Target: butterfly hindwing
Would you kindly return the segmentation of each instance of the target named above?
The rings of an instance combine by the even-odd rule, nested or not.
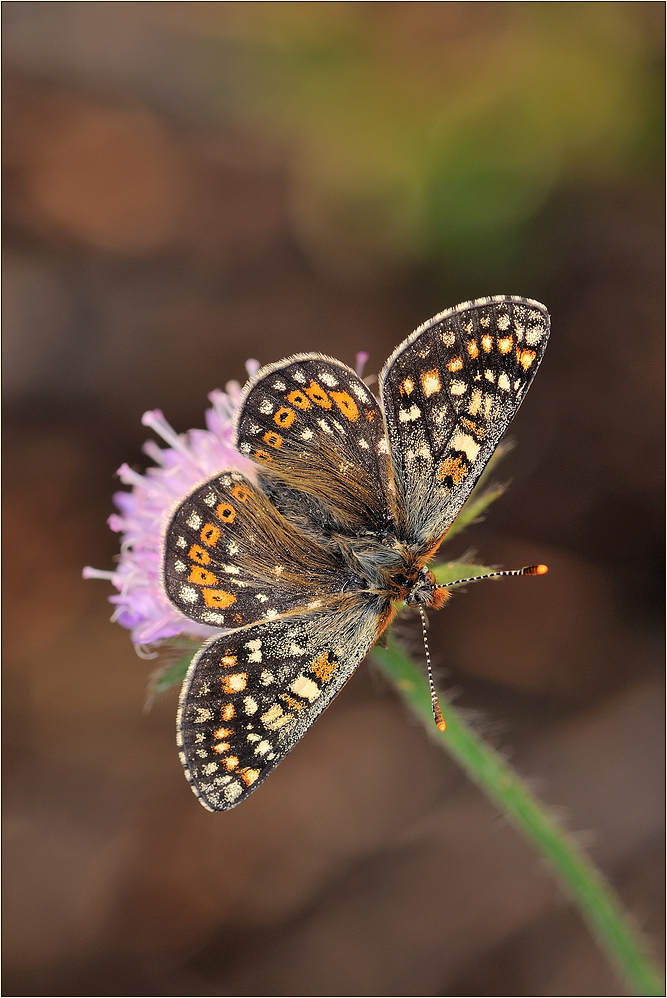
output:
[[[501,296],[465,303],[435,317],[418,329],[392,353],[380,376],[380,389],[397,486],[406,511],[409,541],[427,550],[446,532],[472,489],[519,406],[540,364],[548,340],[549,320],[545,307],[532,300]]]
[[[371,608],[346,600],[338,608],[258,624],[208,641],[193,660],[182,688],[177,724],[179,750],[188,780],[203,805],[210,810],[225,810],[238,804],[262,782],[291,749],[341,689],[377,637],[378,619]]]
[[[303,608],[314,599],[341,591],[342,581],[340,566],[332,554],[298,531],[296,527],[282,516],[261,490],[238,472],[224,472],[192,491],[176,510],[166,531],[163,570],[165,590],[171,602],[185,615],[199,623],[220,628],[234,628]]]
[[[262,369],[248,387],[241,402],[237,425],[237,446],[242,453],[257,463],[260,485],[284,514],[307,529],[325,535],[335,528],[347,531],[380,529],[393,503],[393,478],[382,414],[377,401],[355,372],[342,363],[318,354],[302,354]]]

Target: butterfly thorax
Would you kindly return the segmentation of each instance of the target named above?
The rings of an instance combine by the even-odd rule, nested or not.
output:
[[[372,593],[388,605],[393,602],[403,601],[410,605],[434,606],[435,577],[426,565],[424,555],[414,551],[410,545],[395,537],[380,537],[369,532],[363,537],[350,538],[342,535],[332,537],[351,580],[352,588]]]

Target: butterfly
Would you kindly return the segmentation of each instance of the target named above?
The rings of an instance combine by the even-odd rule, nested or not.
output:
[[[226,469],[190,493],[173,513],[164,536],[163,585],[170,602],[189,619],[221,629],[196,653],[183,683],[178,710],[178,746],[187,779],[202,805],[213,812],[236,806],[261,784],[335,697],[391,621],[401,600],[423,608],[440,608],[449,597],[427,567],[518,408],[542,360],[550,329],[548,312],[539,302],[514,296],[497,296],[464,303],[431,318],[396,348],[380,372],[378,399],[348,365],[317,353],[301,353],[260,369],[243,390],[235,422],[235,447],[255,464],[255,479]]]

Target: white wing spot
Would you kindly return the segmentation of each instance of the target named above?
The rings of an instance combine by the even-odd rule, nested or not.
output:
[[[329,433],[327,434],[333,435],[333,431],[327,421],[323,419],[319,419],[318,424],[324,432]]]
[[[194,587],[182,585],[180,589],[180,598],[186,603],[193,604],[197,602],[198,598],[198,594]]]
[[[463,395],[467,390],[467,384],[460,380],[451,380],[449,388],[451,394],[457,396]]]
[[[498,381],[498,387],[504,391],[510,391],[510,384],[509,379],[506,373],[502,372],[499,376]]]
[[[246,696],[243,702],[244,710],[247,715],[252,715],[256,713],[258,709],[258,705],[256,701],[250,696]]]
[[[414,404],[409,410],[399,409],[399,421],[404,422],[415,421],[419,419],[421,415],[421,410]]]
[[[269,415],[274,411],[274,406],[272,402],[268,399],[263,399],[259,406],[259,410],[262,414]]]
[[[350,382],[349,388],[352,392],[360,401],[365,402],[369,402],[369,397],[361,385],[356,382]]]
[[[272,383],[272,387],[276,390],[281,392],[286,390],[287,386],[281,379],[277,379]]]
[[[186,539],[182,536],[178,536],[176,543],[177,548],[185,548],[187,545]]]
[[[290,374],[293,380],[300,384],[305,384],[307,380],[306,376],[303,373],[300,369],[297,369]]]
[[[224,789],[223,794],[230,803],[234,801],[243,793],[243,789],[241,785],[238,781],[233,781]]]
[[[319,371],[319,377],[322,382],[329,387],[336,387],[339,383],[337,379],[328,371]]]
[[[221,626],[223,625],[225,619],[223,614],[211,611],[208,611],[203,614],[203,619],[208,623]]]
[[[177,560],[174,565],[175,572],[181,573],[185,572],[187,567],[185,563],[181,560]]]
[[[217,498],[216,493],[210,492],[202,499],[207,506],[212,507],[216,504]]]
[[[475,461],[480,449],[480,445],[476,442],[472,436],[459,432],[457,432],[452,438],[450,442],[451,449],[464,452],[471,464]]]
[[[493,370],[489,369],[485,369],[484,373],[485,379],[492,383],[495,383],[495,374]]]
[[[297,695],[307,700],[312,703],[321,695],[321,691],[316,683],[302,674],[301,674],[290,684],[290,690]]]
[[[306,428],[301,435],[302,439],[307,441],[312,439],[313,437],[313,431],[308,428]]]
[[[201,516],[197,513],[193,511],[187,521],[188,526],[195,530],[199,529],[203,521]]]

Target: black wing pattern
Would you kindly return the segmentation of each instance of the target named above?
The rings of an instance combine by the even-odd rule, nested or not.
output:
[[[427,551],[445,533],[462,506],[518,408],[542,360],[549,333],[549,316],[544,306],[532,300],[504,295],[465,303],[432,318],[400,345],[388,360],[380,376],[380,389],[397,486],[406,514],[409,542]]]

